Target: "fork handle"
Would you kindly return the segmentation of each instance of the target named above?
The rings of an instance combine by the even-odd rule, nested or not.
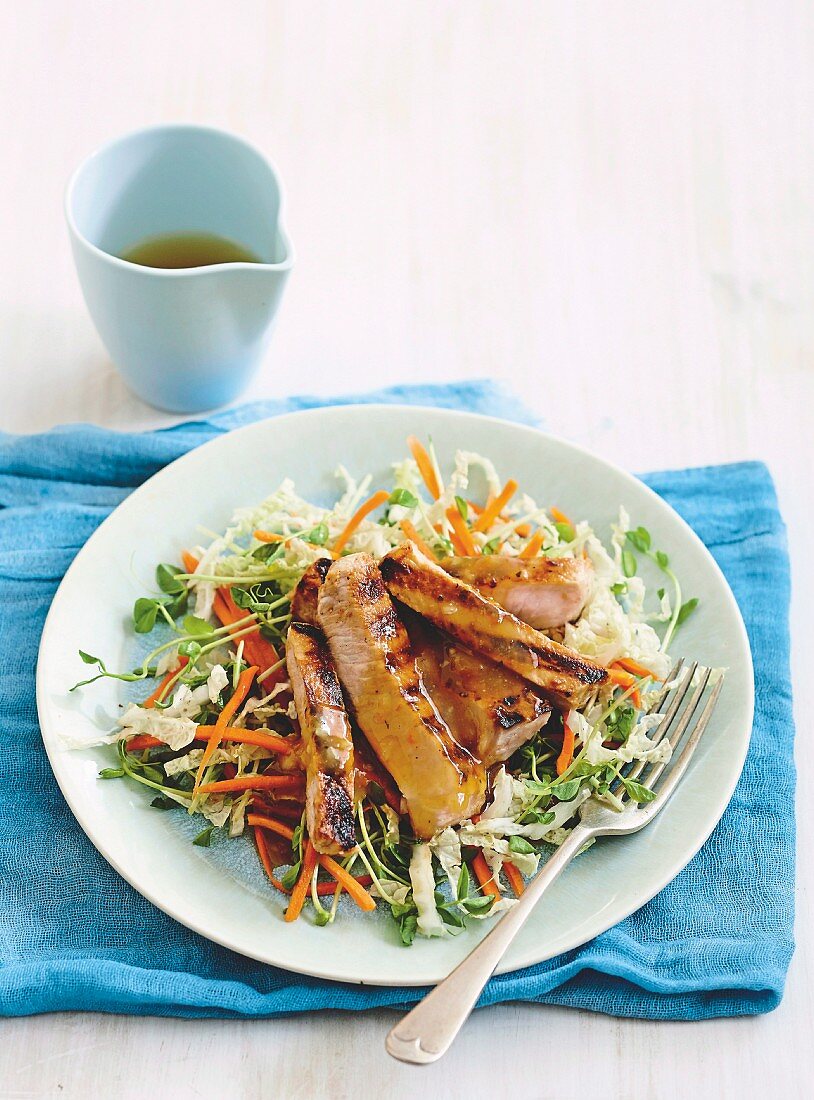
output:
[[[431,1063],[441,1057],[450,1046],[473,1009],[484,987],[503,956],[544,892],[558,877],[593,834],[590,829],[578,824],[529,885],[518,903],[507,910],[497,924],[472,952],[389,1032],[385,1045],[389,1054],[399,1060],[415,1064]]]

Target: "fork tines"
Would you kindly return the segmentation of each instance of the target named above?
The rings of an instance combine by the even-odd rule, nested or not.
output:
[[[657,698],[647,713],[661,716],[659,723],[650,734],[651,739],[657,743],[669,742],[670,752],[667,758],[651,764],[643,761],[636,761],[624,776],[627,781],[634,780],[657,793],[659,800],[668,796],[681,778],[698,743],[706,728],[721,691],[724,675],[722,670],[714,670],[694,662],[686,665],[682,657],[676,662]],[[672,764],[666,777],[656,791],[656,785],[668,763]],[[614,793],[623,800],[626,793],[621,781]],[[683,739],[687,739],[677,759],[675,755]]]

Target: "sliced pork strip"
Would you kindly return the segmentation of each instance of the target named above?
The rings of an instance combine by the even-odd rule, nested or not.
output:
[[[521,620],[539,630],[558,627],[579,617],[592,591],[594,576],[593,564],[586,558],[539,558],[528,560],[502,555],[486,555],[474,557],[450,557],[439,563],[446,571],[490,598]]]
[[[305,623],[293,622],[289,629],[286,642],[286,661],[301,731],[306,767],[306,819],[309,836],[316,850],[324,854],[334,854],[347,851],[355,846],[354,778],[354,755],[350,723],[344,705],[342,693],[324,636],[318,629]]]
[[[452,576],[420,552],[414,544],[407,542],[390,552],[380,563],[381,573],[391,595],[473,650],[510,669],[539,687],[562,708],[581,707],[608,678],[607,671],[569,648],[556,643],[465,583]]]
[[[319,597],[319,619],[356,721],[384,767],[391,774],[404,797],[416,836],[427,840],[439,830],[467,818],[482,808],[485,796],[485,772],[483,766],[456,742],[423,686],[405,628],[386,589],[374,559],[363,553],[340,558],[329,569]]]
[[[457,740],[487,767],[506,760],[545,725],[551,715],[551,707],[540,691],[515,673],[474,652],[430,625],[426,620],[405,608],[403,616],[425,685],[439,712]]]

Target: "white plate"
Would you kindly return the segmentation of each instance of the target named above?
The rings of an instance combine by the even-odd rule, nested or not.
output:
[[[471,948],[490,922],[455,938],[418,941],[407,950],[399,942],[387,912],[364,918],[345,901],[336,925],[318,929],[307,918],[286,926],[280,896],[264,881],[248,841],[222,842],[207,851],[188,842],[199,827],[182,813],[151,809],[149,792],[125,780],[98,781],[97,771],[113,762],[113,749],[66,751],[59,735],[82,736],[91,724],[107,733],[126,690],[111,680],[68,694],[68,687],[89,672],[76,655],[79,648],[104,657],[110,669],[132,667],[134,647],[128,625],[134,600],[149,586],[157,561],[178,561],[181,549],[202,539],[198,528],[221,529],[236,506],[256,504],[289,475],[305,497],[328,503],[337,495],[333,471],[341,463],[354,473],[372,472],[375,484],[389,484],[389,463],[403,456],[407,434],[432,435],[444,469],[458,447],[491,455],[503,477],[513,475],[537,501],[555,504],[572,517],[588,518],[604,538],[623,503],[635,523],[647,526],[701,606],[678,634],[676,650],[729,670],[720,703],[691,770],[670,806],[649,830],[632,838],[602,840],[574,863],[537,908],[503,962],[501,972],[527,966],[582,945],[644,904],[685,866],[718,822],[738,779],[749,742],[753,709],[752,663],[744,626],[728,585],[705,547],[672,509],[635,478],[579,448],[532,429],[466,413],[390,406],[350,406],[305,411],[257,423],[216,439],[176,461],[134,492],[100,527],[74,561],[57,592],[45,626],[39,654],[37,696],[43,738],[57,781],[82,828],[111,865],[148,899],[189,928],[237,952],[287,969],[340,981],[412,986],[438,982]]]

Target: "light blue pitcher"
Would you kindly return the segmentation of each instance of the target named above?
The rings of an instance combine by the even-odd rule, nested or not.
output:
[[[263,356],[294,257],[281,223],[282,189],[273,167],[256,149],[230,133],[199,126],[173,125],[145,129],[114,141],[88,158],[73,176],[66,193],[66,213],[74,258],[87,306],[104,345],[130,387],[149,404],[174,412],[200,412],[232,401],[245,386]],[[243,245],[262,260],[182,269],[146,268],[118,257],[147,238],[176,233],[211,233]]]

